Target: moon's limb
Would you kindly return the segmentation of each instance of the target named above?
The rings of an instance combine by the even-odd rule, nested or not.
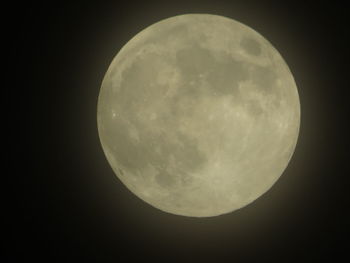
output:
[[[113,60],[103,80],[98,103],[98,127],[101,142],[107,158],[118,177],[132,192],[148,203],[164,211],[185,216],[213,216],[233,211],[250,203],[268,190],[284,171],[293,153],[299,132],[300,110],[297,88],[288,67],[276,49],[258,33],[246,26],[231,19],[212,15],[183,15],[164,20],[145,29],[128,42]]]

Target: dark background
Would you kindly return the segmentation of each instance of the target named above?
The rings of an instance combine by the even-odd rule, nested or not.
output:
[[[11,141],[14,160],[10,175],[14,180],[15,189],[6,201],[15,210],[11,215],[8,262],[35,260],[39,262],[133,262],[137,261],[162,262],[318,262],[333,262],[335,257],[344,255],[349,246],[349,172],[345,170],[345,154],[349,133],[347,126],[349,118],[345,111],[346,92],[349,87],[348,64],[346,8],[339,0],[338,4],[317,1],[313,4],[291,1],[150,1],[77,2],[47,1],[43,3],[15,3],[14,14],[8,24],[13,24],[15,64],[11,69],[15,74],[7,102],[18,101],[18,107],[11,106],[8,111],[19,127],[14,134],[16,139]],[[144,28],[162,19],[185,13],[207,13],[223,15],[239,21],[255,29],[270,41],[284,57],[292,72],[298,86],[301,104],[301,130],[295,153],[286,171],[277,183],[267,193],[250,205],[233,213],[217,217],[200,219],[183,217],[165,213],[146,204],[126,189],[113,173],[100,147],[96,122],[96,106],[101,81],[112,59],[124,44]]]

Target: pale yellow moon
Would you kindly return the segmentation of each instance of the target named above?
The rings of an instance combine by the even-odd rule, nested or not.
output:
[[[118,177],[132,193],[154,207],[173,214],[195,217],[208,217],[228,213],[243,207],[255,200],[271,188],[286,168],[294,151],[298,137],[300,121],[300,106],[297,88],[289,68],[277,50],[261,35],[249,27],[226,17],[204,14],[185,14],[165,19],[146,28],[130,40],[114,58],[103,80],[98,100],[97,118],[100,140],[107,160]]]

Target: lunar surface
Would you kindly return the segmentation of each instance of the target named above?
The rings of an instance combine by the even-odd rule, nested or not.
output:
[[[168,18],[146,28],[130,40],[114,58],[107,71],[103,80],[98,100],[97,119],[100,140],[107,160],[118,177],[132,193],[154,207],[173,214],[195,217],[209,217],[231,212],[247,205],[269,190],[286,168],[294,151],[298,137],[300,120],[300,106],[297,88],[289,68],[277,50],[263,37],[251,28],[231,19],[216,15],[198,14],[189,14]]]

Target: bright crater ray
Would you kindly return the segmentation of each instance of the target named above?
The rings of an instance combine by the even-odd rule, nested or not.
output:
[[[104,78],[99,96],[97,117],[100,140],[106,156],[115,173],[131,192],[154,207],[173,214],[198,217],[214,216],[231,212],[252,202],[268,190],[282,174],[294,151],[298,136],[300,120],[300,108],[297,88],[290,70],[279,53],[270,43],[254,30],[234,20],[215,15],[189,14],[163,20],[145,29],[129,41],[114,58]]]

